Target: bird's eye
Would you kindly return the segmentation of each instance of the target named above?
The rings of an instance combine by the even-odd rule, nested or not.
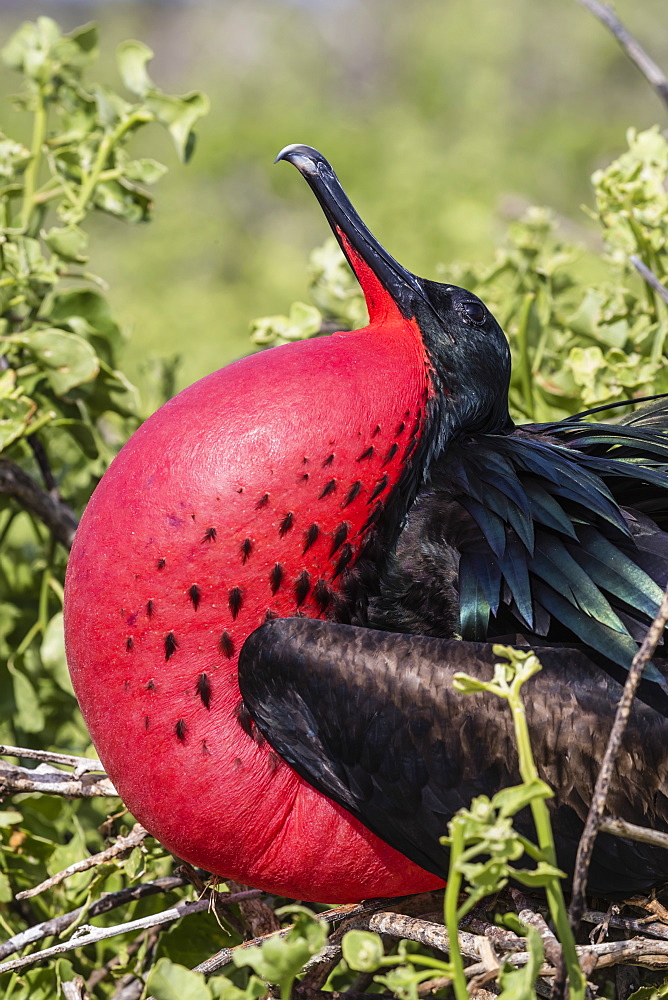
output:
[[[465,319],[474,324],[480,326],[484,325],[487,317],[487,312],[485,308],[479,301],[469,300],[462,303],[461,310]]]

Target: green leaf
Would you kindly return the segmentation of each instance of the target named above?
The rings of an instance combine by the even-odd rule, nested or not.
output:
[[[511,817],[535,800],[552,798],[554,794],[551,788],[544,782],[539,779],[535,779],[519,785],[506,788],[495,794],[492,800],[493,806],[498,809],[500,817]]]
[[[7,903],[11,901],[13,897],[13,894],[9,880],[7,876],[4,872],[0,871],[0,903]]]
[[[124,861],[122,866],[131,880],[135,880],[138,875],[142,874],[145,869],[145,858],[140,846],[136,846],[131,852],[127,859]]]
[[[349,967],[355,971],[364,972],[371,972],[376,970],[384,956],[384,948],[380,936],[376,933],[359,930],[351,930],[344,935],[342,942],[343,957]]]
[[[96,24],[92,22],[78,27],[74,29],[66,36],[79,51],[81,57],[84,63],[88,63],[97,55],[98,45],[98,28]]]
[[[659,986],[642,986],[631,994],[627,1000],[660,1000],[668,994],[668,980]]]
[[[99,455],[98,443],[91,427],[82,421],[73,419],[63,418],[61,419],[57,418],[52,420],[50,426],[63,428],[66,432],[76,443],[86,457],[91,460],[96,459]]]
[[[152,206],[152,200],[145,193],[125,182],[116,180],[109,180],[97,184],[93,198],[95,206],[102,211],[131,223],[146,222],[150,217]]]
[[[21,174],[27,165],[31,158],[31,153],[24,145],[6,137],[0,132],[0,177],[9,178],[14,178],[16,174]]]
[[[17,711],[16,720],[18,727],[28,733],[37,733],[43,731],[45,724],[45,716],[35,689],[27,676],[22,672],[13,667],[11,671],[14,697]]]
[[[286,936],[273,936],[264,941],[261,946],[252,946],[233,953],[233,963],[239,967],[249,965],[261,977],[271,983],[279,984],[284,1000],[289,1000],[289,986],[311,956],[318,953],[326,941],[327,927],[325,921],[317,921],[305,908],[297,906],[284,907],[282,912],[296,912],[294,925]]]
[[[126,166],[124,171],[125,177],[130,180],[149,185],[156,183],[164,176],[168,169],[165,165],[154,159],[148,158],[143,158],[136,160],[130,161]]]
[[[52,251],[65,260],[77,263],[85,263],[88,259],[85,253],[88,245],[88,235],[76,225],[71,225],[63,228],[51,228],[45,236],[45,242]]]
[[[74,695],[66,660],[65,650],[62,612],[58,612],[51,619],[46,627],[41,646],[40,653],[43,664],[49,671],[60,688],[70,695]]]
[[[533,926],[526,926],[525,933],[529,955],[529,960],[525,966],[517,968],[513,967],[509,962],[505,962],[499,972],[499,984],[502,988],[498,1000],[536,1000],[535,983],[542,965],[544,952],[543,945],[539,932]]]
[[[24,72],[30,79],[45,79],[50,72],[49,59],[52,48],[62,37],[59,27],[51,18],[41,16],[34,22],[27,22],[12,36],[1,52],[3,60],[10,68]]]
[[[132,112],[132,105],[111,89],[102,85],[97,85],[93,88],[93,92],[99,119],[106,131],[111,131],[119,121],[128,119]]]
[[[518,869],[512,869],[512,878],[518,881],[522,884],[528,887],[543,888],[556,878],[561,879],[566,877],[565,873],[559,869],[545,862],[541,861],[534,870]]]
[[[486,691],[488,693],[491,689],[491,683],[471,676],[463,672],[456,672],[453,676],[453,688],[460,693],[464,694],[468,694]]]
[[[206,985],[203,974],[192,972],[184,967],[173,963],[168,958],[164,957],[155,964],[148,977],[146,987],[147,993],[153,996],[157,1000],[211,1000],[211,994]]]
[[[293,303],[288,316],[279,315],[262,317],[255,320],[251,325],[251,340],[256,344],[263,346],[276,345],[309,338],[320,330],[322,323],[322,316],[318,308],[298,301]]]
[[[217,976],[208,981],[208,987],[214,1000],[257,1000],[267,994],[267,985],[255,975],[251,975],[245,989],[241,989],[225,976]]]
[[[424,969],[417,973],[413,965],[409,964],[391,969],[386,975],[373,977],[375,982],[387,986],[391,994],[402,1000],[418,1000],[417,988],[420,982],[444,973],[442,969],[436,970]]]
[[[140,41],[128,40],[121,43],[117,49],[117,63],[120,74],[126,89],[142,98],[153,86],[146,68],[148,62],[153,58],[154,54],[152,50]]]
[[[157,92],[153,92],[147,97],[146,104],[160,122],[167,127],[174,142],[179,156],[183,162],[187,162],[191,156],[194,146],[193,128],[198,119],[209,112],[209,102],[207,97],[198,91],[182,97],[173,97]]]
[[[10,809],[4,811],[0,811],[0,828],[6,828],[21,822],[23,819],[23,815],[16,810]]]
[[[35,413],[35,405],[27,396],[22,396],[17,399],[0,398],[0,451],[22,436],[28,428],[31,416]]]
[[[55,295],[50,315],[52,323],[57,326],[69,326],[74,333],[87,336],[92,331],[112,341],[114,345],[120,344],[120,331],[118,325],[113,319],[108,302],[102,295],[91,289],[77,289],[69,292],[59,292]],[[82,320],[86,322],[86,326],[79,326]]]
[[[95,378],[99,371],[99,362],[93,347],[86,341],[77,335],[68,333],[56,328],[48,328],[32,334],[24,340],[25,346],[41,365],[54,392],[59,396],[63,396],[73,388],[90,381]]]
[[[86,855],[86,840],[84,831],[76,815],[72,815],[71,821],[70,838],[67,843],[61,843],[57,844],[47,863],[47,869],[50,875],[55,874],[79,860]],[[84,887],[90,880],[93,872],[82,872],[72,875],[68,880],[70,885],[77,888]]]

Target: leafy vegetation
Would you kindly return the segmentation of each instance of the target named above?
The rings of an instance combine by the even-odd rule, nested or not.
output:
[[[63,34],[50,18],[24,25],[3,47],[4,64],[24,77],[18,106],[31,122],[30,139],[0,136],[0,460],[21,468],[53,496],[80,510],[106,466],[140,419],[139,398],[118,360],[125,344],[103,280],[88,270],[89,236],[100,214],[130,223],[149,221],[153,206],[147,190],[166,170],[155,158],[132,152],[149,124],[163,126],[184,162],[193,150],[193,127],[208,107],[201,93],[175,97],[158,90],[148,74],[151,50],[135,40],[121,44],[116,57],[123,93],[87,78],[97,55],[97,33],[91,25]],[[466,285],[485,297],[508,332],[514,357],[513,410],[518,419],[554,420],[585,406],[668,389],[665,362],[668,317],[663,297],[637,275],[630,258],[635,255],[662,282],[668,269],[668,144],[657,128],[628,134],[628,151],[594,175],[594,219],[601,229],[601,248],[583,248],[562,239],[554,213],[533,207],[512,225],[493,263],[442,266],[442,278]],[[208,980],[188,968],[242,937],[237,908],[220,927],[207,912],[196,912],[161,933],[148,930],[98,941],[46,966],[7,974],[5,996],[17,1000],[52,998],[78,974],[87,979],[93,997],[111,997],[128,977],[139,976],[156,1000],[255,1000],[274,982],[286,1000],[305,961],[323,947],[327,924],[303,909],[276,910],[293,927],[285,935],[234,953],[234,966]],[[93,754],[67,675],[62,636],[62,590],[66,553],[39,519],[16,500],[0,494],[0,741],[10,744]],[[69,799],[24,792],[0,810],[0,923],[7,938],[59,914],[78,911],[58,941],[85,925],[99,896],[170,875],[174,861],[150,838],[127,854],[72,877],[27,902],[15,896],[129,830],[132,820],[113,799]],[[544,802],[550,791],[532,773],[530,749],[521,729],[520,685],[537,665],[513,654],[486,689],[510,702],[517,720],[524,784],[463,810],[450,824],[452,877],[445,901],[445,920],[452,937],[458,920],[483,896],[512,878],[545,888],[577,983]],[[258,348],[309,336],[337,325],[350,329],[364,322],[363,299],[332,240],[311,255],[311,303],[294,303],[287,315],[256,320],[251,337]],[[344,960],[331,975],[327,986],[346,989],[359,973],[382,971],[376,981],[409,1000],[426,977],[453,977],[458,998],[466,990],[456,948],[446,964],[406,940],[389,956],[379,936],[355,930],[344,941]],[[499,980],[504,997],[532,997],[543,949],[535,929],[514,927],[527,937],[530,960],[523,968],[505,967]],[[142,918],[195,894],[177,886],[166,893],[142,897],[95,917],[97,927]],[[528,844],[512,829],[512,816],[527,803],[535,813],[538,844]],[[157,370],[165,398],[173,389],[174,368],[167,363]],[[518,870],[514,864],[524,850],[538,863],[534,872]],[[472,679],[460,678],[461,690],[471,689]],[[466,886],[467,897],[459,903],[457,889]]]

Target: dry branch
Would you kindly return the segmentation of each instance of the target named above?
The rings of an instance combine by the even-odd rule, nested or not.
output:
[[[95,772],[104,775],[105,769],[98,759],[85,757],[52,751],[38,750],[30,748],[17,747],[5,744],[0,744],[0,757],[8,756],[23,759],[32,759],[44,762],[60,764],[74,768],[73,775],[76,779],[86,772]]]
[[[43,522],[53,535],[66,549],[70,550],[78,523],[76,516],[67,504],[44,489],[27,474],[19,465],[8,459],[0,459],[0,493],[13,498],[26,510]]]
[[[17,971],[59,955],[113,937],[167,924],[184,917],[207,910],[211,904],[209,898],[191,902],[187,901],[166,910],[145,917],[108,927],[93,928],[89,925],[85,925],[78,929],[70,940],[18,959],[0,964],[0,973]],[[217,905],[231,905],[252,895],[259,894],[259,890],[248,890],[250,892],[218,897]]]
[[[61,988],[62,994],[65,1000],[90,1000],[89,994],[86,990],[84,981],[82,977],[76,976],[73,980],[62,983]]]
[[[611,8],[599,0],[577,0],[599,19],[612,33],[626,54],[636,66],[655,90],[664,103],[668,106],[668,80],[660,68],[645,51],[638,41],[626,28],[617,17]]]
[[[606,833],[663,848],[668,850],[668,834],[633,824],[615,817],[605,817],[600,821],[599,830]]]
[[[668,289],[642,260],[639,256],[634,254],[629,257],[630,261],[645,281],[660,297],[668,305]]]
[[[42,892],[63,882],[72,875],[89,870],[96,866],[127,855],[144,841],[149,834],[140,824],[136,824],[128,836],[119,836],[113,844],[102,851],[76,862],[33,887],[16,894],[16,899],[22,900],[34,897]]]
[[[358,914],[344,921],[319,954],[310,959],[304,968],[306,973],[325,962],[339,961],[341,957],[341,938],[350,929],[367,929],[389,937],[413,940],[448,954],[449,940],[446,929],[436,922],[386,911]],[[623,964],[638,964],[654,969],[668,967],[668,927],[651,925],[651,932],[665,940],[643,936],[629,940],[577,946],[578,958],[589,975],[595,970]],[[493,937],[499,959],[517,967],[525,966],[530,958],[524,939],[505,931],[501,932],[510,948],[501,948],[499,937],[459,931],[458,939],[463,954],[475,961],[464,970],[468,979],[484,979],[487,984],[496,978],[496,968],[490,968],[489,945]],[[541,977],[556,978],[558,969],[559,946],[541,916],[537,914],[526,898],[519,898],[522,920],[537,926],[545,943],[550,939],[550,950],[555,961],[547,961],[540,970]],[[259,937],[230,949],[224,949],[215,956],[195,967],[195,971],[211,974],[232,961],[233,954],[246,948],[261,945],[272,937],[286,935],[291,928],[287,927],[277,932]],[[421,985],[419,996],[425,996],[448,984],[449,980],[440,978]],[[626,921],[613,917],[611,923],[629,930],[644,929],[644,925],[637,921]],[[587,911],[585,918],[590,922],[597,922],[606,915]],[[317,915],[322,919],[332,919],[332,911]],[[481,921],[476,921],[477,926],[488,927]]]
[[[648,922],[644,919],[625,918],[615,914],[605,913],[598,911],[585,910],[582,916],[582,921],[600,926],[605,923],[609,926],[637,934],[668,940],[668,926],[660,921]]]
[[[94,971],[89,977],[86,983],[87,989],[92,991],[116,968],[142,950],[142,964],[144,968],[152,962],[157,944],[163,927],[153,927],[143,931],[128,945],[124,955],[121,953],[113,955],[106,963]],[[133,997],[138,1000],[144,990],[144,981],[132,973],[128,973],[121,978],[111,1000],[128,1000]]]
[[[143,883],[106,894],[89,906],[85,915],[89,920],[118,907],[145,897],[159,893],[167,893],[186,884],[186,880],[178,876],[168,876],[147,883]],[[6,941],[0,944],[0,961],[17,951],[47,937],[59,935],[77,921],[85,911],[83,906],[27,928]]]
[[[552,965],[558,965],[562,957],[562,948],[554,933],[549,927],[542,915],[533,908],[530,901],[524,894],[517,890],[511,888],[510,892],[517,908],[519,918],[523,923],[534,927],[539,933],[543,944],[545,956]]]
[[[50,766],[44,763],[33,769],[10,764],[0,759],[0,799],[6,796],[26,792],[35,792],[60,795],[73,798],[102,796],[118,798],[118,794],[107,775],[93,775],[86,773],[76,779],[72,774]]]

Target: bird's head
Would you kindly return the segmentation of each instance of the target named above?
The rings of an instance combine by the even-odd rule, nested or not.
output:
[[[416,323],[429,361],[434,392],[436,433],[432,437],[432,454],[459,433],[501,433],[512,427],[507,405],[511,360],[507,341],[497,321],[482,301],[464,288],[420,278],[399,264],[374,237],[354,209],[329,162],[317,150],[305,145],[294,144],[285,147],[278,155],[277,161],[288,161],[298,169],[313,191],[364,293],[371,327],[394,321],[397,314]]]

